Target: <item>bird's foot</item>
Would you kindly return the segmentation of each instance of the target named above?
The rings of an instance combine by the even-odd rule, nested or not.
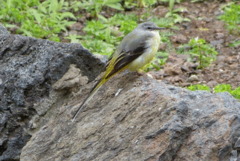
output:
[[[135,72],[140,76],[141,76],[145,74],[145,72],[141,69],[139,69]]]

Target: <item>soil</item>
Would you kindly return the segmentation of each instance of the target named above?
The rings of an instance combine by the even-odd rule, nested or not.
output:
[[[184,13],[184,17],[190,18],[191,21],[187,23],[179,24],[180,30],[175,31],[175,35],[170,38],[175,47],[178,47],[179,45],[187,43],[190,39],[198,37],[204,39],[209,43],[215,47],[218,52],[217,60],[208,67],[203,69],[197,69],[196,66],[198,65],[187,61],[186,55],[179,55],[174,52],[170,53],[170,55],[163,69],[159,71],[152,71],[151,73],[156,79],[160,79],[166,83],[171,84],[178,86],[185,87],[194,84],[205,84],[211,87],[213,87],[218,84],[230,84],[234,88],[240,86],[240,46],[236,47],[229,47],[229,43],[239,39],[239,35],[231,35],[225,27],[223,22],[216,18],[221,14],[221,7],[226,4],[226,2],[212,1],[206,1],[202,3],[193,3],[185,2],[175,7],[185,7],[188,11]]]
[[[218,52],[217,60],[210,65],[210,66],[203,69],[198,69],[197,66],[198,64],[187,61],[188,57],[189,56],[177,54],[175,51],[177,50],[172,50],[166,63],[162,69],[158,71],[153,71],[149,72],[154,78],[162,81],[168,84],[184,87],[194,84],[205,84],[211,87],[213,87],[218,84],[230,84],[234,88],[240,86],[240,46],[236,47],[230,47],[229,43],[239,39],[239,35],[231,35],[225,27],[222,21],[218,20],[218,16],[222,14],[221,7],[225,5],[230,1],[213,1],[207,1],[195,3],[185,2],[180,3],[175,6],[177,8],[182,7],[186,8],[186,12],[182,13],[182,16],[190,19],[192,21],[182,23],[176,25],[181,29],[173,31],[175,34],[171,37],[171,41],[176,49],[180,45],[187,43],[190,39],[198,37],[206,40],[206,42],[214,46]],[[152,14],[162,17],[165,15],[168,10],[168,5],[158,5],[153,9],[151,10]],[[140,9],[136,11],[128,11],[131,12],[138,12],[135,14],[139,14],[145,11]],[[85,23],[83,22],[86,21],[86,17],[85,20],[81,19],[81,23]],[[108,13],[104,12],[105,17]],[[81,24],[80,28],[84,27]],[[112,11],[109,16],[113,14]],[[79,25],[77,28],[79,29]],[[74,26],[72,29],[74,30]]]

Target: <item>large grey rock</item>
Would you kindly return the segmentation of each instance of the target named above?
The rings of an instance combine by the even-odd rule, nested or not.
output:
[[[92,161],[123,160],[139,161],[148,160],[171,161],[236,161],[239,156],[238,148],[240,133],[240,103],[227,93],[213,94],[202,91],[198,91],[194,92],[164,84],[145,76],[141,76],[131,73],[123,73],[113,78],[105,85],[99,91],[86,106],[86,108],[77,118],[76,122],[71,122],[71,117],[77,106],[73,106],[73,104],[80,104],[94,84],[92,83],[81,88],[80,92],[67,98],[62,96],[60,103],[52,104],[51,110],[42,119],[46,121],[39,129],[34,131],[32,137],[22,151],[21,156],[21,161],[46,161],[50,160],[67,161]]]
[[[30,138],[32,136],[24,130],[29,128],[29,122],[34,115],[44,115],[48,108],[46,105],[40,114],[34,107],[34,105],[49,97],[49,94],[52,88],[52,84],[62,77],[65,72],[69,69],[70,64],[75,64],[77,68],[81,69],[82,74],[87,76],[91,80],[96,77],[103,68],[104,64],[85,49],[81,45],[77,44],[58,43],[45,40],[38,39],[17,35],[10,35],[5,28],[0,25],[0,161],[13,160],[19,160],[19,156],[22,148]]]

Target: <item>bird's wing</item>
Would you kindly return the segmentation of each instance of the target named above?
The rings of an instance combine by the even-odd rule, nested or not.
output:
[[[139,35],[133,35],[129,34],[125,39],[126,39],[125,41],[123,40],[124,43],[120,44],[120,45],[117,50],[117,53],[114,54],[111,59],[107,65],[105,76],[106,79],[112,76],[119,71],[125,67],[129,64],[134,60],[144,53],[145,49],[148,48],[148,47],[146,43],[147,40],[153,36],[151,34]],[[109,71],[107,70],[110,69]]]

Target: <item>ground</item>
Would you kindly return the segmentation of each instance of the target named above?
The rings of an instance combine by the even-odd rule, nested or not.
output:
[[[185,16],[192,20],[190,22],[180,25],[180,30],[174,33],[176,33],[171,39],[175,46],[176,47],[181,44],[186,43],[192,38],[198,37],[204,39],[215,47],[218,52],[217,60],[208,67],[204,69],[196,69],[194,64],[186,61],[186,56],[180,55],[175,53],[171,53],[169,58],[166,63],[164,69],[156,72],[151,72],[157,80],[159,79],[169,84],[173,84],[175,85],[184,87],[193,84],[205,84],[211,87],[213,87],[218,84],[231,84],[235,88],[240,86],[240,77],[239,73],[240,69],[240,47],[229,47],[228,43],[234,41],[240,38],[235,35],[231,35],[225,28],[223,22],[216,18],[221,14],[220,7],[226,4],[216,1],[211,2],[209,1],[203,3],[192,3],[186,2],[179,5],[187,8],[187,13],[186,11]]]

